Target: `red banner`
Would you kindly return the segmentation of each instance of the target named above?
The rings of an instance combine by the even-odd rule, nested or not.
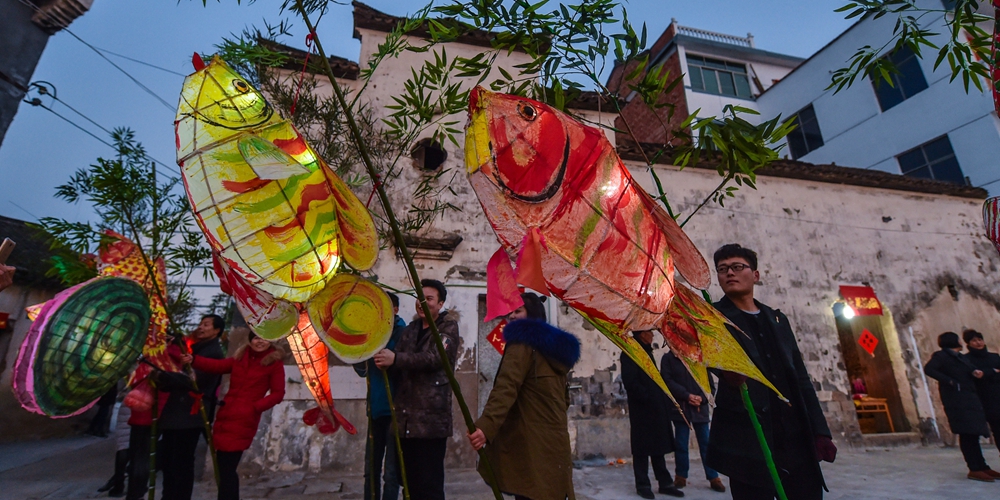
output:
[[[507,325],[507,320],[501,320],[499,324],[487,335],[486,339],[501,355],[504,353],[505,343],[503,336],[503,328]]]
[[[852,286],[842,285],[840,288],[840,293],[847,305],[851,307],[857,316],[874,315],[883,315],[882,305],[876,296],[874,291],[871,287],[865,286]]]

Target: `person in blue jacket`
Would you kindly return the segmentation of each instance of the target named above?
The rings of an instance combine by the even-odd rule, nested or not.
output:
[[[399,495],[399,482],[397,478],[397,455],[392,426],[392,412],[388,398],[385,371],[376,367],[374,361],[370,359],[354,365],[354,369],[359,376],[368,378],[368,411],[370,415],[370,423],[366,443],[364,477],[364,500],[397,500]],[[386,348],[390,350],[394,348],[406,323],[399,315],[399,299],[396,294],[388,293],[395,313],[393,331]],[[384,484],[377,480],[381,472]],[[390,388],[394,391],[393,383],[390,378]],[[384,474],[382,465],[384,460]]]

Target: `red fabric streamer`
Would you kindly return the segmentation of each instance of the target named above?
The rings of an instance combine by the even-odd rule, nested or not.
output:
[[[294,98],[290,108],[290,113],[294,116],[296,109],[297,103],[304,80],[307,68],[309,57],[312,52],[313,46],[314,33],[309,33],[306,37],[306,46],[307,50],[300,76],[300,80],[298,84]]]
[[[368,199],[366,203],[366,208],[368,208],[378,188],[381,184],[380,176],[377,173],[373,184],[373,188]]]
[[[487,266],[487,298],[486,303],[487,311],[483,322],[487,322],[497,317],[506,315],[524,305],[508,255],[503,248],[499,248],[490,259]]]

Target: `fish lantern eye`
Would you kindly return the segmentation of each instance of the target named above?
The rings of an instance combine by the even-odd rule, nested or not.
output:
[[[244,93],[249,91],[250,89],[249,85],[245,82],[239,79],[233,79],[232,83],[236,90]]]
[[[517,105],[518,113],[525,119],[529,121],[533,121],[537,118],[538,114],[537,110],[529,104],[522,102]]]

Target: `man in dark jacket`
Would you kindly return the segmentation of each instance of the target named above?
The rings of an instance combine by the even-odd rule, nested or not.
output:
[[[976,379],[975,383],[978,395],[982,403],[989,426],[993,434],[995,444],[1000,450],[1000,354],[989,352],[986,346],[983,335],[977,331],[972,329],[963,331],[963,337],[968,349],[967,359],[983,373],[983,378]]]
[[[674,451],[674,441],[668,413],[672,404],[663,390],[632,360],[625,353],[621,353],[621,380],[626,391],[630,425],[630,439],[637,493],[640,497],[648,499],[655,498],[648,475],[648,466],[652,461],[654,475],[659,485],[659,493],[677,497],[684,497],[683,492],[676,488],[665,463],[665,455]],[[633,336],[643,348],[654,364],[651,344],[653,337],[653,331],[634,331]]]
[[[683,488],[686,484],[689,472],[689,452],[690,424],[694,429],[706,477],[714,491],[725,492],[726,489],[718,473],[709,467],[706,462],[706,456],[709,439],[709,426],[710,418],[708,401],[706,396],[684,364],[673,352],[668,352],[661,358],[661,376],[680,407],[673,406],[669,408],[671,420],[675,430],[675,442],[676,476],[674,484],[677,488]]]
[[[722,372],[711,429],[706,464],[729,478],[733,499],[773,499],[777,494],[741,394],[741,383],[746,383],[785,491],[789,499],[810,500],[822,498],[825,485],[819,460],[833,462],[837,451],[787,317],[754,299],[754,285],[759,279],[756,253],[737,244],[727,244],[715,252],[714,260],[719,281],[726,296],[713,305],[743,332],[731,332],[749,357],[761,371],[789,401],[784,402],[762,384],[730,372]]]
[[[442,367],[438,349],[431,333],[429,321],[418,302],[416,308],[418,318],[403,329],[395,349],[383,349],[373,357],[377,368],[390,369],[389,375],[395,380],[394,402],[401,439],[401,446],[411,498],[425,500],[444,500],[444,461],[447,441],[452,435],[452,392],[447,375]],[[454,369],[458,350],[459,332],[456,313],[441,310],[446,300],[447,290],[442,282],[425,278],[421,282],[427,305],[438,328],[450,365]]]
[[[197,393],[190,383],[190,378],[185,374],[163,374],[160,378],[160,389],[171,392],[159,416],[157,424],[162,433],[160,456],[163,461],[164,478],[162,500],[190,500],[193,488],[196,447],[205,429],[199,406],[199,397],[204,405],[210,422],[214,417],[218,389],[221,379],[221,375],[194,370]],[[195,331],[190,335],[192,355],[221,360],[225,357],[219,338],[225,326],[224,320],[218,315],[212,314],[204,316]]]
[[[399,492],[399,483],[397,478],[395,437],[392,431],[392,413],[388,398],[385,372],[377,368],[373,359],[355,364],[354,369],[357,374],[368,379],[368,410],[370,417],[370,425],[366,442],[364,496],[365,500],[397,500]],[[404,320],[398,316],[399,308],[399,297],[393,293],[388,293],[395,314],[393,331],[385,349],[394,349],[406,324]],[[385,464],[383,480],[384,488],[380,487],[379,477],[382,471],[383,458]],[[390,382],[390,388],[395,395],[394,383]]]

